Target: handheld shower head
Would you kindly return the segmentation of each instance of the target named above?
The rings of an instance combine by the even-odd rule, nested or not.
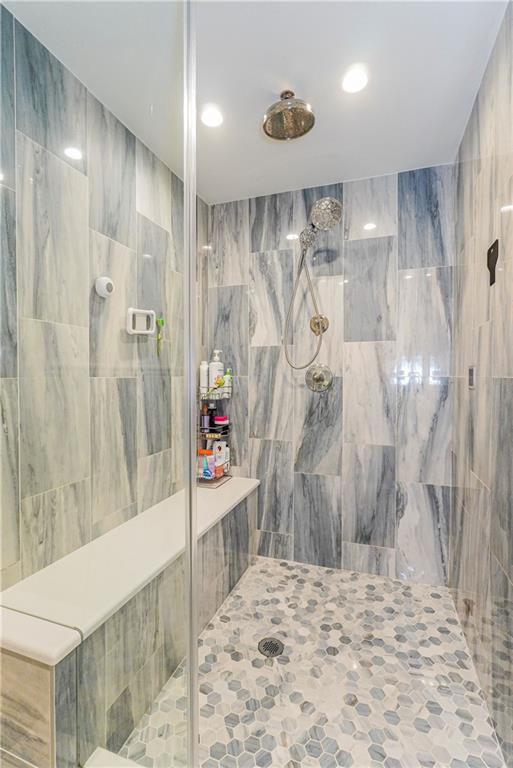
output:
[[[315,202],[310,213],[310,223],[318,230],[328,230],[334,227],[340,222],[342,215],[342,206],[340,202],[331,197],[325,197]]]

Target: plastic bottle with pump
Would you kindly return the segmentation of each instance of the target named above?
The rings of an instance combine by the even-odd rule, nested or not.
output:
[[[221,359],[222,350],[214,349],[211,361],[209,364],[209,370],[208,385],[210,390],[216,387],[216,382],[219,377],[223,377],[224,369]]]

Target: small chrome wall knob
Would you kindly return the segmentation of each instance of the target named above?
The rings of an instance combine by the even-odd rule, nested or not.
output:
[[[305,378],[306,383],[310,390],[317,392],[324,392],[331,387],[333,380],[333,374],[328,366],[321,364],[314,364],[306,371]]]

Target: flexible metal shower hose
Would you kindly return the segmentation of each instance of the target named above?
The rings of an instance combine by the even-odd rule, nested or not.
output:
[[[300,266],[296,277],[291,300],[287,314],[283,342],[285,354],[288,363],[294,370],[301,370],[308,367],[315,361],[319,354],[322,345],[323,333],[323,328],[312,282],[306,259],[307,248],[303,248],[301,255]],[[306,363],[302,365],[295,364],[290,358],[288,350],[288,343],[290,322],[293,312],[294,303],[301,275],[303,268],[307,278],[308,286],[313,303],[315,312],[314,317],[317,317],[320,331],[317,342],[317,346],[313,357]]]

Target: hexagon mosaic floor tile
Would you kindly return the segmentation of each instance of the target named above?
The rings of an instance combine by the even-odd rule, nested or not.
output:
[[[199,644],[200,764],[203,768],[300,768],[304,766],[372,768],[501,768],[504,763],[449,590],[401,582],[388,578],[260,558],[248,570],[202,633]],[[183,668],[178,669],[124,745],[121,754],[148,768],[173,768],[186,765],[186,704]],[[281,656],[266,659],[257,649],[260,639],[273,636],[285,645]]]

